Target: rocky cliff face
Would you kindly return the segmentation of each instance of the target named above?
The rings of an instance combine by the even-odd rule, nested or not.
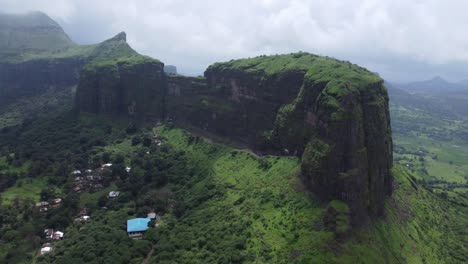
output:
[[[84,70],[78,91],[77,108],[87,112],[120,116],[135,112],[135,116],[162,119],[168,118],[179,124],[193,126],[226,137],[241,141],[260,151],[281,154],[297,155],[302,158],[301,171],[302,179],[308,188],[324,201],[342,200],[350,207],[352,224],[364,223],[371,216],[383,215],[385,197],[391,194],[392,178],[390,171],[392,164],[392,144],[387,92],[382,79],[357,65],[304,53],[294,54],[254,58],[214,64],[207,69],[204,77],[165,76],[162,64],[146,62],[122,69],[122,65],[117,64],[111,67],[98,68],[94,71]],[[128,109],[138,109],[133,112]]]
[[[163,64],[155,60],[143,58],[138,58],[137,61],[123,59],[119,61],[100,64],[92,64],[85,67],[82,72],[76,96],[76,106],[78,111],[93,113],[110,116],[127,116],[137,119],[142,119],[154,117],[158,118],[164,115],[164,104],[166,89],[165,76],[163,70]]]
[[[77,58],[67,58],[69,59],[49,60],[33,60],[22,63],[0,63],[0,105],[5,104],[14,100],[19,97],[35,95],[45,91],[50,88],[75,86],[78,83],[80,70],[85,62]]]

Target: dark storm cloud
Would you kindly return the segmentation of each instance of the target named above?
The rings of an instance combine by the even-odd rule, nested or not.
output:
[[[21,12],[32,10],[41,10],[59,22],[77,43],[91,43],[101,41],[121,31],[126,31],[129,43],[139,52],[159,59],[169,64],[177,65],[180,71],[191,74],[201,74],[206,66],[212,62],[259,55],[292,52],[300,50],[334,57],[358,63],[392,80],[415,80],[440,75],[453,79],[463,79],[468,77],[468,32],[466,28],[468,17],[464,14],[468,7],[468,2],[449,0],[444,1],[432,0],[423,1],[383,0],[265,0],[258,1],[244,0],[231,1],[211,0],[186,1],[182,0],[131,1],[115,0],[66,0],[34,1],[0,0],[0,11]]]

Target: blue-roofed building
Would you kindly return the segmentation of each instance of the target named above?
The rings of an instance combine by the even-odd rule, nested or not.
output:
[[[148,230],[148,224],[151,220],[151,218],[135,218],[137,219],[133,219],[127,220],[127,232],[129,237],[132,238],[138,238],[142,237],[144,232]]]

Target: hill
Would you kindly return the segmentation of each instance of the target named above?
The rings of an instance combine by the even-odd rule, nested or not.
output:
[[[388,97],[382,79],[365,69],[350,63],[306,53],[294,53],[274,56],[262,56],[211,65],[206,71],[204,79],[175,76],[165,76],[162,65],[151,61],[99,65],[90,69],[85,66],[77,92],[76,110],[103,116],[126,117],[134,120],[159,121],[168,118],[180,125],[189,125],[224,137],[243,142],[255,150],[271,153],[291,154],[302,157],[301,170],[303,179],[314,193],[323,200],[340,199],[346,201],[350,207],[353,224],[364,224],[370,216],[382,215],[384,198],[391,194],[391,133],[388,109]]]
[[[5,103],[0,111],[3,127],[0,131],[0,262],[13,263],[199,263],[465,263],[468,259],[466,224],[466,196],[456,190],[428,183],[417,166],[425,163],[434,147],[409,152],[397,144],[395,150],[397,165],[393,166],[393,147],[388,95],[382,79],[368,70],[348,62],[302,52],[229,61],[210,65],[203,76],[195,78],[165,73],[163,62],[136,53],[126,42],[126,33],[122,33],[97,45],[75,46],[59,51],[38,51],[0,63],[0,92]],[[430,108],[416,109],[409,99],[396,106],[398,135],[425,133],[420,139],[448,135],[443,131],[430,131],[409,122],[422,117],[430,125]],[[148,213],[156,214],[141,239],[131,239],[126,228],[126,220],[148,217]],[[65,236],[47,236],[43,229],[55,229]],[[448,161],[449,156],[439,153],[432,164]],[[450,128],[453,133],[463,125],[455,121]],[[408,99],[407,94],[398,90],[393,94]],[[452,165],[464,166],[462,159],[455,159]],[[38,253],[40,247],[52,250],[42,255]],[[46,102],[49,96],[55,96],[55,103]],[[449,116],[443,111],[436,111],[443,117]]]
[[[32,54],[45,53],[55,53],[62,52],[72,47],[76,46],[65,33],[59,25],[45,14],[41,12],[33,12],[25,14],[12,14],[0,13],[0,61],[10,61],[19,60]]]
[[[450,82],[438,76],[428,80],[420,81],[407,83],[393,84],[396,86],[411,92],[424,94],[431,93],[438,93],[443,94],[443,93],[460,91],[464,90],[468,90],[468,86],[462,81],[457,83]]]

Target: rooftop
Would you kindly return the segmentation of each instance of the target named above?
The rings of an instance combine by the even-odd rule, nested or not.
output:
[[[149,218],[135,218],[137,219],[133,219],[127,220],[127,232],[133,232],[146,231],[148,228],[148,223],[152,220]]]

